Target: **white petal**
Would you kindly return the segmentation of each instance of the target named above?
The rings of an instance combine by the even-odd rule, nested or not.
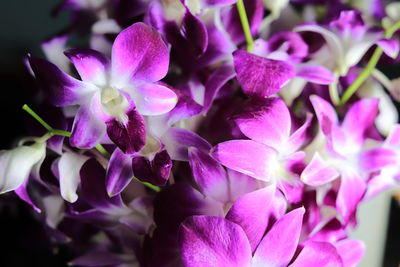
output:
[[[80,177],[79,173],[82,166],[89,158],[85,156],[69,152],[65,152],[61,157],[58,164],[60,179],[60,186],[61,196],[67,201],[71,203],[75,202],[78,197],[76,193],[76,190],[78,186],[80,181]]]
[[[15,148],[11,150],[4,150],[0,151],[0,194],[8,192],[16,189],[22,185],[28,178],[33,166],[41,161],[45,155],[45,143],[38,142],[31,146],[20,146]]]

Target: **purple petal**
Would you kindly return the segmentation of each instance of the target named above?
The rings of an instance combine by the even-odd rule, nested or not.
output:
[[[364,140],[364,135],[366,130],[371,126],[372,126],[378,114],[378,109],[379,99],[369,99],[365,98],[354,103],[350,108],[346,115],[342,124],[342,129],[347,132],[349,137],[353,143],[362,144]]]
[[[186,11],[183,17],[182,22],[181,31],[184,37],[188,42],[188,46],[194,50],[194,55],[200,56],[206,51],[208,43],[208,36],[206,28],[202,21],[195,16],[190,12],[188,8],[186,8]]]
[[[179,234],[181,254],[181,258],[184,266],[190,267],[191,266],[196,267],[200,266],[205,267],[218,267],[233,266],[242,267],[251,266],[251,252],[249,243],[246,236],[241,227],[223,218],[207,216],[192,216],[184,221],[180,228]]]
[[[132,164],[132,158],[128,155],[122,152],[120,149],[116,148],[111,156],[109,163],[107,167],[106,176],[106,186],[107,192],[109,196],[114,196],[120,194],[125,188],[129,184],[133,177]]]
[[[203,0],[204,4],[208,6],[212,6],[217,7],[226,6],[232,4],[233,4],[238,1],[236,0]]]
[[[246,234],[250,244],[252,252],[255,251],[265,232],[268,227],[270,206],[273,201],[275,193],[275,186],[271,185],[264,188],[247,194],[236,200],[226,216],[226,219],[240,225]]]
[[[58,162],[58,168],[60,188],[60,191],[62,198],[71,203],[75,202],[78,198],[76,191],[80,182],[80,178],[79,174],[80,170],[83,165],[89,158],[85,156],[70,152],[64,152]]]
[[[240,197],[250,192],[257,190],[259,186],[260,181],[255,179],[254,178],[239,172],[229,169],[226,170],[228,176],[229,184],[229,189],[230,201],[233,202]]]
[[[324,161],[318,153],[315,153],[311,161],[304,170],[301,175],[301,179],[305,184],[313,186],[319,186],[327,183],[336,179],[339,175],[338,171],[334,168],[330,166],[327,162]]]
[[[173,160],[177,160],[186,161],[188,160],[188,147],[195,147],[199,149],[204,151],[208,151],[211,149],[211,145],[207,141],[196,134],[188,130],[179,128],[171,127],[162,137],[162,141],[164,144],[168,153]]]
[[[105,183],[106,172],[102,166],[94,159],[90,159],[83,165],[80,171],[81,181],[81,190],[83,199],[95,208],[108,212],[116,212],[124,207],[125,207],[120,196],[120,195],[115,196],[110,198],[107,193]]]
[[[136,94],[132,97],[138,110],[140,114],[145,115],[160,115],[168,112],[174,108],[178,100],[176,94],[170,89],[164,86],[156,84],[152,84],[146,83],[136,88]]]
[[[296,259],[289,267],[306,267],[310,266],[327,267],[338,267],[343,266],[342,260],[337,251],[335,247],[331,244],[327,242],[322,242],[308,241]]]
[[[361,152],[359,161],[360,163],[360,168],[364,171],[370,172],[374,171],[378,171],[387,166],[395,166],[397,163],[397,157],[398,159],[397,153],[393,150],[386,148],[374,148],[376,149],[372,149],[365,151]]]
[[[119,255],[108,252],[108,251],[97,250],[95,251],[91,251],[83,255],[76,258],[69,263],[71,265],[87,266],[91,267],[100,266],[117,266],[119,265],[127,262],[127,260],[120,256]]]
[[[144,123],[143,117],[133,108],[126,113],[128,119],[126,123],[122,123],[115,118],[107,122],[107,133],[109,137],[124,153],[131,154],[141,150],[145,144],[146,140],[146,129]]]
[[[289,137],[291,125],[291,120],[289,111],[285,103],[279,98],[270,98],[266,99],[262,98],[253,98],[248,102],[247,102],[244,108],[236,118],[235,116],[235,122],[243,133],[243,134],[253,140],[278,149],[286,144]]]
[[[90,99],[96,88],[90,87],[84,83],[76,79],[75,79],[61,71],[57,66],[45,60],[29,57],[29,63],[41,87],[45,89],[51,103],[57,106],[63,106],[74,105],[84,103]]]
[[[134,156],[132,160],[132,167],[134,176],[142,181],[147,182],[159,186],[164,186],[169,178],[172,166],[172,162],[170,156],[166,150],[162,150],[157,153],[151,161],[148,158],[140,156]]]
[[[354,216],[359,202],[360,202],[366,190],[366,183],[361,176],[356,173],[348,171],[350,172],[342,173],[341,182],[336,201],[336,207],[339,213],[341,214],[344,221],[346,223]]]
[[[106,128],[104,122],[98,118],[92,111],[90,105],[84,105],[79,108],[78,112],[75,117],[72,129],[70,141],[71,146],[76,147],[90,149],[88,148],[92,148],[102,140],[106,132]]]
[[[288,213],[275,223],[275,224],[262,240],[253,257],[253,266],[286,266],[291,260],[296,250],[298,244],[305,208],[298,208]]]
[[[238,81],[245,93],[252,96],[267,97],[279,91],[289,80],[295,76],[295,71],[293,66],[283,61],[279,61],[265,58],[251,54],[243,50],[238,50],[233,53],[234,61],[234,66],[237,76]]]
[[[38,207],[36,203],[32,198],[28,190],[28,186],[29,180],[26,180],[23,184],[16,189],[15,188],[14,192],[20,199],[24,201],[32,207],[36,212],[41,213],[41,209]]]
[[[190,147],[189,150],[189,163],[193,173],[194,179],[200,187],[202,192],[207,196],[211,197],[223,203],[226,203],[230,201],[229,183],[226,172],[220,164],[212,158],[209,154],[194,147]]]
[[[231,141],[223,142],[214,147],[211,151],[211,156],[223,165],[234,170],[248,175],[255,178],[263,180],[268,180],[269,176],[269,163],[275,160],[277,153],[274,149],[262,144],[249,140],[233,140]]]
[[[217,96],[219,91],[223,86],[224,85],[235,76],[235,74],[234,70],[231,65],[222,65],[222,66],[218,68],[211,74],[206,83],[205,88],[204,103],[203,108],[203,112],[207,112],[210,108],[214,100]]]
[[[396,146],[400,145],[400,125],[398,124],[394,126],[393,127],[390,132],[386,140],[385,139],[385,143],[389,145],[390,146]]]
[[[396,40],[388,39],[381,39],[377,41],[377,45],[378,45],[381,47],[385,54],[394,59],[398,56],[399,52],[399,45],[397,41]]]
[[[71,49],[63,53],[70,59],[70,60],[74,65],[80,76],[83,81],[95,84],[98,86],[106,86],[108,81],[108,73],[110,66],[109,59],[99,52],[91,49]]]
[[[298,62],[304,58],[308,55],[308,47],[302,38],[300,34],[295,32],[289,31],[278,31],[271,36],[266,44],[268,47],[264,50],[264,54],[269,52],[276,51],[281,51],[284,46],[285,50],[283,52],[289,55],[291,60],[295,62]]]
[[[243,29],[240,21],[240,17],[237,9],[235,5],[231,6],[223,9],[221,9],[221,13],[222,21],[224,27],[232,40],[236,43],[240,43],[245,41],[245,37],[243,33]],[[263,18],[264,10],[263,4],[261,0],[245,0],[243,1],[248,19],[250,25],[250,29],[253,36],[257,35],[258,28]]]
[[[294,132],[290,137],[287,144],[287,149],[291,152],[297,151],[304,143],[306,141],[307,137],[307,130],[310,125],[313,116],[307,113],[307,117],[305,123]]]
[[[324,67],[315,65],[303,65],[297,72],[297,76],[298,76],[310,82],[318,84],[329,84],[333,82],[335,78],[333,73]]]
[[[321,130],[322,130],[325,135],[330,134],[331,129],[333,125],[338,123],[338,120],[337,115],[332,105],[325,100],[318,96],[314,95],[310,96],[310,100],[312,104],[319,122]]]
[[[152,82],[160,80],[167,74],[169,62],[169,53],[166,45],[157,31],[143,23],[138,22],[123,30],[116,38],[112,48],[112,81],[118,84],[122,84],[129,80],[133,81],[135,83],[148,82]]]
[[[345,267],[350,267],[357,266],[363,257],[365,252],[365,247],[364,243],[358,240],[349,239],[345,239],[340,241],[335,244],[337,250],[342,259],[343,263]]]

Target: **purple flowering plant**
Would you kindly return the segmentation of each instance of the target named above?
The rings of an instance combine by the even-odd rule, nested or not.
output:
[[[191,267],[246,266],[338,266],[349,267],[358,265],[365,252],[364,243],[349,237],[349,232],[357,226],[357,207],[364,201],[400,182],[400,127],[394,102],[399,101],[400,87],[397,79],[391,80],[376,68],[380,64],[392,65],[399,62],[400,4],[381,1],[321,1],[322,6],[306,0],[279,1],[245,0],[140,0],[116,1],[64,0],[54,13],[71,11],[71,24],[67,30],[42,44],[46,59],[28,54],[26,64],[44,96],[38,106],[51,104],[59,110],[54,121],[46,121],[28,105],[22,108],[47,130],[44,135],[23,138],[15,148],[0,151],[0,193],[13,192],[34,209],[54,244],[64,244],[72,250],[71,266],[187,266]],[[84,48],[68,48],[66,42],[77,33],[83,34],[89,39]],[[82,241],[67,226],[77,229],[91,229]]]

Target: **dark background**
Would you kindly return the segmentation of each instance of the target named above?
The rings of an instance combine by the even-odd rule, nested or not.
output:
[[[40,49],[40,43],[54,34],[62,30],[68,23],[68,13],[64,13],[57,17],[50,17],[52,8],[60,1],[48,0],[15,0],[13,1],[3,1],[0,18],[0,107],[1,129],[0,149],[9,149],[18,137],[26,135],[27,131],[26,121],[30,118],[20,109],[25,102],[34,107],[33,99],[35,98],[35,84],[24,64],[24,59],[27,53],[40,57],[44,56]],[[30,207],[15,197],[11,192],[0,196],[0,267],[45,266],[67,266],[66,264],[71,258],[62,246],[57,248],[50,248],[45,232]],[[397,202],[392,201],[391,212],[386,249],[384,267],[391,267],[398,266],[400,259],[400,209]]]

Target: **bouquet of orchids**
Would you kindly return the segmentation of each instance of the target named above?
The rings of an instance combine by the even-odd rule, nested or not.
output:
[[[75,266],[187,266],[191,267],[302,266],[356,266],[363,257],[365,246],[361,241],[349,238],[348,232],[357,226],[357,209],[360,203],[397,184],[400,179],[400,127],[395,102],[400,100],[400,79],[389,79],[377,66],[398,64],[399,56],[400,3],[383,1],[307,0],[66,0],[54,9],[55,14],[67,11],[72,15],[68,29],[41,44],[46,58],[28,54],[26,64],[42,93],[34,106],[22,106],[43,133],[21,139],[15,148],[0,151],[0,192],[16,195],[32,207],[54,245],[65,244],[72,256],[69,263]],[[74,39],[80,39],[79,48],[71,48]]]

